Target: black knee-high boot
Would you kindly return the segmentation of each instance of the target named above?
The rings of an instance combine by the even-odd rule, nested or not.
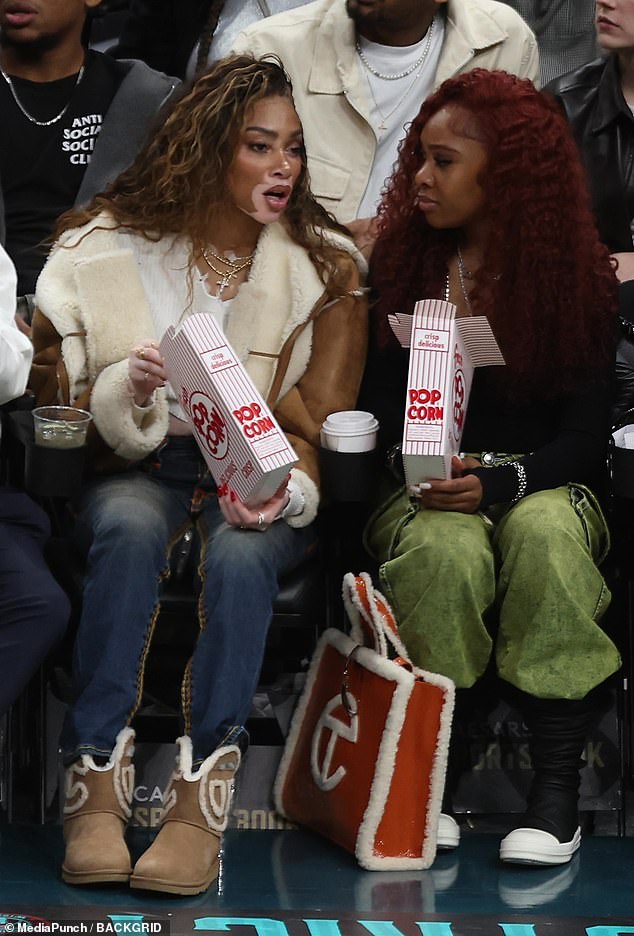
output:
[[[535,700],[526,712],[525,719],[530,732],[529,747],[534,774],[527,800],[527,812],[524,820],[531,827],[551,833],[562,843],[572,839],[579,824],[578,809],[578,795],[580,780],[581,759],[587,735],[596,712],[587,697],[581,700]]]
[[[518,823],[518,828],[503,840],[500,853],[503,860],[523,863],[558,864],[569,860],[580,845],[578,806],[578,795],[580,780],[581,756],[589,730],[601,711],[604,694],[602,687],[577,700],[546,700],[519,693],[515,700],[530,731],[529,746],[534,774],[527,799],[527,810]],[[538,834],[530,835],[531,830],[536,830]]]

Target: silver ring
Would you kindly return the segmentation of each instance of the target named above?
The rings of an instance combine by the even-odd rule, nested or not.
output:
[[[259,512],[258,514],[258,518],[257,522],[258,526],[258,529],[263,529],[265,524],[265,519],[263,513]]]
[[[146,381],[150,379],[150,373],[149,371],[145,371],[144,376],[144,380],[146,380]]]

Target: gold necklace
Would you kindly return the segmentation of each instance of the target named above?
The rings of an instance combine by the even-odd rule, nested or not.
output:
[[[207,265],[216,275],[220,277],[216,282],[217,290],[216,294],[219,299],[222,295],[222,291],[230,285],[230,281],[238,276],[240,272],[248,268],[253,262],[254,254],[234,260],[221,256],[210,250],[215,259],[229,267],[229,269],[224,271],[216,267],[210,260],[206,248],[201,248],[201,255],[204,261]]]
[[[254,254],[253,252],[246,256],[235,256],[232,258],[216,253],[212,246],[205,249],[214,258],[219,261],[232,266],[235,266],[245,261],[252,261]]]
[[[472,278],[472,274],[468,273],[465,268],[462,254],[459,243],[457,246],[457,261],[459,280],[462,293],[465,300],[466,306],[470,315],[472,314],[472,308],[468,292],[467,291],[465,281],[466,278]]]

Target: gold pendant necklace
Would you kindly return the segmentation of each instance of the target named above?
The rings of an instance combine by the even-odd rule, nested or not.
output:
[[[254,256],[254,254],[232,260],[217,254],[210,247],[210,252],[215,259],[221,263],[225,264],[229,269],[223,271],[213,264],[208,255],[207,251],[204,247],[201,251],[201,256],[206,264],[219,278],[216,282],[217,290],[216,294],[218,298],[221,298],[223,290],[230,285],[232,279],[236,279],[239,273],[251,266]]]

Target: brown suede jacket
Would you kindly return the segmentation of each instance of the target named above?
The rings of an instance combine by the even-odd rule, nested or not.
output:
[[[34,360],[31,384],[39,403],[61,402],[89,409],[93,415],[90,444],[92,469],[98,473],[123,470],[152,453],[168,433],[168,408],[164,392],[158,391],[156,403],[145,410],[134,407],[128,387],[128,356],[133,346],[146,337],[159,339],[129,237],[114,228],[105,214],[80,230],[68,231],[54,248],[38,281],[33,326]],[[300,526],[312,521],[319,505],[319,427],[329,413],[355,407],[366,355],[367,333],[367,303],[350,242],[336,236],[344,285],[337,298],[331,299],[306,251],[294,242],[279,221],[265,228],[259,240],[250,276],[234,300],[225,334],[261,394],[265,397],[300,458],[291,475],[304,494],[305,508],[300,516],[287,518],[289,523]],[[187,303],[187,281],[183,272],[183,309]]]

